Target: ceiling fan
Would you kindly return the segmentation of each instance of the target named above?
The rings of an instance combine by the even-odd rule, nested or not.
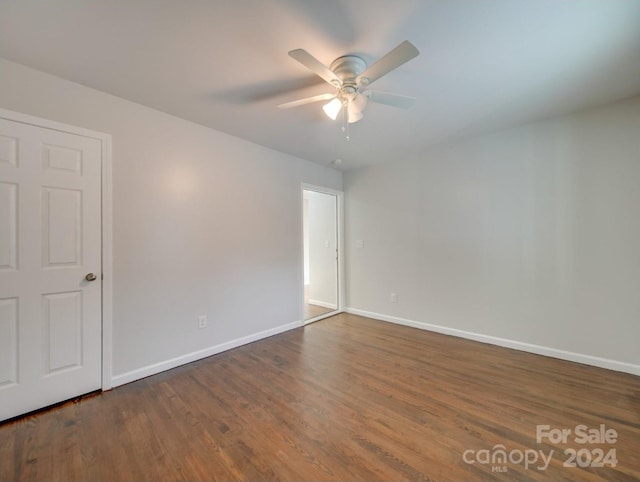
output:
[[[363,119],[363,111],[369,101],[401,108],[408,108],[415,102],[415,98],[398,94],[364,89],[380,78],[418,55],[419,51],[410,41],[404,41],[369,67],[361,57],[354,55],[348,55],[337,58],[327,67],[309,53],[303,49],[292,50],[288,54],[331,85],[336,89],[334,93],[327,93],[280,104],[278,108],[287,109],[321,101],[330,100],[322,107],[326,114],[331,118],[335,120],[342,109],[349,124]]]

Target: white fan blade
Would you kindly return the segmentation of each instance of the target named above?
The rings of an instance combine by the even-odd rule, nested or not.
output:
[[[416,98],[399,94],[368,90],[364,93],[371,102],[382,104],[400,108],[407,109],[414,105]]]
[[[410,41],[404,41],[372,65],[356,79],[359,84],[368,85],[420,54],[418,50]]]
[[[296,60],[327,82],[334,86],[339,87],[341,83],[340,79],[336,75],[336,74],[309,53],[303,49],[298,49],[288,52],[289,56]]]
[[[288,102],[278,105],[278,108],[282,109],[286,109],[308,104],[325,100],[328,100],[336,97],[336,94],[332,93],[326,93],[310,97]]]

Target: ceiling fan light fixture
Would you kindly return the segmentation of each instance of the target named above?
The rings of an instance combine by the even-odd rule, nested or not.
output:
[[[333,120],[336,119],[342,107],[342,101],[338,98],[334,98],[328,103],[323,106],[323,109],[326,115]]]
[[[359,121],[360,120],[364,117],[362,112],[353,109],[349,109],[348,116],[348,123],[354,123]]]
[[[355,111],[356,112],[363,112],[367,104],[368,98],[368,96],[364,94],[357,94],[350,103],[350,109]]]

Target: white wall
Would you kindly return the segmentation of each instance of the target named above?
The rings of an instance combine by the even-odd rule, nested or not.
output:
[[[338,271],[336,258],[337,240],[337,199],[335,195],[312,191],[304,191],[308,201],[307,206],[309,265],[309,302],[328,308],[338,309]]]
[[[111,134],[113,139],[114,293],[113,318],[113,373],[124,381],[150,372],[144,368],[243,337],[301,321],[302,269],[300,182],[341,189],[341,173],[239,139],[130,102],[0,59],[0,107]],[[198,330],[197,319],[200,314],[209,315],[209,329]]]
[[[351,171],[345,174],[347,269],[347,307],[402,322],[437,325],[443,332],[486,335],[588,356],[621,362],[620,369],[640,373],[640,105],[640,97],[614,105],[489,135],[427,153],[422,158]],[[390,291],[398,292],[398,303],[390,303]],[[355,248],[356,240],[364,240],[363,249]]]

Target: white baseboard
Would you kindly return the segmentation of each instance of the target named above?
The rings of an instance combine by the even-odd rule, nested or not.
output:
[[[190,353],[148,366],[117,375],[112,377],[112,387],[116,387],[128,383],[204,358],[265,338],[303,326],[302,321],[297,321],[259,332],[254,334],[239,338],[217,345]]]
[[[307,302],[309,303],[307,304],[312,304],[318,306],[330,309],[335,310],[338,308],[336,304],[334,304],[322,301],[309,299]]]
[[[433,324],[420,322],[392,316],[346,307],[345,312],[378,320],[453,336],[536,354],[598,367],[631,374],[640,376],[640,365],[582,354],[538,345],[461,330]]]

